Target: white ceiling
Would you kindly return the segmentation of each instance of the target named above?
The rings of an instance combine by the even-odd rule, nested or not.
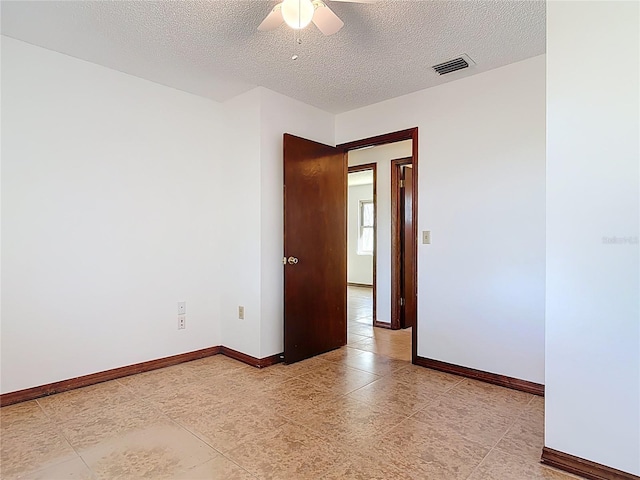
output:
[[[250,1],[6,1],[2,0],[2,34],[218,101],[223,101],[259,85],[334,113],[342,112],[495,68],[544,53],[545,49],[545,3],[541,0],[380,1],[374,4],[327,2],[345,23],[344,29],[326,38],[312,25],[301,32],[302,45],[296,45],[294,31],[284,25],[272,32],[259,32],[255,29],[277,1],[254,0]],[[440,78],[430,66],[458,56],[467,53],[478,65]],[[290,60],[293,53],[300,55],[297,61]]]

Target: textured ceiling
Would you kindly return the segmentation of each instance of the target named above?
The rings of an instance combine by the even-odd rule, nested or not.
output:
[[[327,38],[312,25],[300,33],[302,44],[296,44],[294,31],[284,25],[272,32],[259,32],[255,29],[277,1],[82,1],[2,1],[2,34],[218,101],[223,101],[259,85],[335,113],[349,110],[498,67],[544,53],[545,49],[545,1],[463,1],[381,1],[374,4],[326,2],[345,23],[344,29]],[[431,70],[432,65],[463,54],[468,54],[476,63],[474,67],[440,77]],[[294,53],[299,56],[298,60],[290,60]]]

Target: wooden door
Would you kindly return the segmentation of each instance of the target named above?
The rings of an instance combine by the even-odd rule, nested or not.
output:
[[[346,210],[347,168],[346,156],[343,150],[294,136],[285,133],[284,139],[284,250],[286,263],[284,269],[284,359],[286,363],[293,363],[346,345],[347,336],[346,319],[347,312],[346,271],[347,254],[346,243],[347,214]]]
[[[414,281],[414,273],[413,269],[415,250],[415,236],[413,224],[413,214],[412,210],[413,200],[413,170],[411,166],[402,166],[403,174],[402,217],[402,225],[401,229],[402,241],[401,278],[402,286],[403,310],[401,316],[401,329],[415,326],[416,312],[416,299]]]

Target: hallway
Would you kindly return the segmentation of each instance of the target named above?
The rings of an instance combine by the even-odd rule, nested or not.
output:
[[[391,330],[377,327],[373,327],[373,288],[348,286],[348,330],[347,346],[354,349],[371,352],[399,360],[411,361],[411,350],[412,332],[411,328],[403,330]]]

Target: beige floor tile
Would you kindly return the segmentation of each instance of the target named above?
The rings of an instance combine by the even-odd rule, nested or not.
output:
[[[503,412],[499,407],[489,408],[485,405],[469,403],[458,398],[444,395],[416,414],[412,417],[430,427],[444,427],[454,431],[467,438],[484,446],[491,448],[503,437],[516,418],[508,412]]]
[[[470,404],[481,404],[487,406],[500,408],[504,412],[508,412],[514,415],[519,415],[523,413],[533,397],[533,395],[523,392],[478,381],[470,379],[465,379],[446,393],[446,395],[457,398]]]
[[[182,386],[179,390],[169,391],[164,391],[144,399],[163,413],[174,420],[179,419],[185,416],[202,415],[206,415],[218,409],[227,404],[235,401],[237,393],[226,390],[219,386],[212,386],[208,384],[195,385],[190,384]]]
[[[384,480],[406,478],[405,473],[398,469],[396,465],[384,456],[374,456],[364,455],[360,452],[353,452],[341,463],[332,467],[326,475],[321,479],[326,480]]]
[[[292,419],[314,432],[330,440],[337,439],[344,447],[349,447],[389,430],[403,421],[406,417],[402,415],[395,414],[351,398],[342,396],[337,398],[333,401],[322,405],[315,410],[302,412],[296,415],[292,415]]]
[[[248,402],[259,405],[268,410],[288,418],[292,417],[299,412],[312,411],[316,409],[321,405],[325,403],[334,401],[340,395],[308,383],[298,378],[292,378],[285,382],[277,384],[263,390],[261,395],[250,398]]]
[[[482,462],[480,465],[469,478],[469,480],[491,480],[514,479],[541,480],[568,480],[578,478],[551,468],[529,459],[522,459],[499,450],[493,450]]]
[[[226,452],[246,441],[255,437],[272,431],[286,422],[285,418],[279,415],[264,405],[250,402],[248,398],[237,398],[235,402],[230,403],[204,414],[198,411],[191,415],[185,415],[175,420],[209,445],[221,452]]]
[[[266,385],[271,385],[288,380],[290,377],[280,365],[261,369],[253,368],[249,368],[228,372],[218,376],[212,381],[212,385],[224,391],[228,392],[244,390],[259,391],[263,389]]]
[[[411,418],[406,420],[389,432],[380,440],[381,448],[394,458],[405,458],[412,456],[416,456],[423,460],[422,469],[425,478],[446,478],[451,480],[466,479],[488,452],[490,449],[465,438],[455,432],[442,428],[432,428]]]
[[[135,400],[119,405],[115,408],[112,406],[92,409],[80,412],[75,416],[70,417],[58,423],[59,429],[75,449],[84,449],[109,439],[121,436],[126,432],[143,429],[146,425],[166,421],[166,416],[161,412],[148,403],[139,400]]]
[[[327,360],[339,363],[355,368],[379,375],[387,375],[400,369],[404,368],[409,365],[409,362],[395,359],[370,352],[347,347],[342,348],[329,353],[322,356]]]
[[[66,420],[87,412],[104,407],[113,407],[133,400],[137,397],[131,390],[124,387],[119,381],[115,380],[93,385],[37,399],[46,414],[57,422]]]
[[[404,368],[393,372],[393,376],[396,380],[411,384],[418,385],[426,392],[433,394],[439,394],[447,392],[464,381],[463,377],[458,376],[410,364]]]
[[[387,376],[350,393],[348,396],[381,409],[405,416],[409,416],[419,411],[435,400],[437,394],[432,393],[421,385],[416,383],[412,384],[397,380],[392,376]]]
[[[20,478],[24,480],[89,480],[93,479],[92,473],[83,461],[78,456],[75,459],[67,461],[39,471],[30,473]]]
[[[2,429],[8,428],[14,426],[22,426],[35,425],[39,423],[48,423],[48,418],[36,401],[29,401],[0,408],[0,424]]]
[[[174,395],[176,391],[183,389],[197,379],[197,375],[194,371],[190,371],[178,365],[147,372],[118,379],[118,382],[130,389],[137,397],[143,398],[147,398],[151,396],[161,397]]]
[[[27,473],[42,469],[76,458],[77,454],[62,435],[57,430],[53,423],[37,422],[39,423],[17,424],[2,429],[0,447],[0,464],[3,479],[11,479]]]
[[[379,376],[374,374],[339,364],[327,361],[326,364],[312,370],[299,376],[299,378],[318,387],[341,394],[346,394],[364,386],[380,378]]]
[[[223,456],[219,456],[209,461],[174,476],[174,480],[254,480],[257,478],[230,460]]]
[[[178,370],[186,370],[188,373],[193,374],[199,378],[206,380],[210,377],[214,377],[221,374],[226,373],[240,369],[250,369],[250,367],[243,363],[222,355],[211,356],[174,366]]]
[[[366,337],[372,337],[374,332],[374,327],[371,325],[367,325],[357,322],[348,325],[348,332]]]
[[[344,456],[343,452],[323,439],[311,433],[299,425],[289,422],[269,433],[246,442],[229,452],[227,456],[236,463],[260,479],[271,480],[316,480],[329,472],[331,468],[338,464]]]
[[[316,356],[308,359],[291,364],[283,364],[281,371],[286,375],[291,377],[295,377],[311,372],[315,371],[318,367],[322,367],[327,365],[327,361],[320,356]]]
[[[515,454],[522,458],[528,458],[535,462],[540,460],[543,446],[544,446],[544,419],[534,412],[529,417],[523,416],[519,417],[500,441],[496,448],[504,452]]]
[[[170,479],[187,470],[220,455],[214,450],[182,428],[172,423],[160,423],[147,426],[143,429],[128,432],[121,436],[100,443],[92,447],[78,451],[81,457],[92,471],[97,479],[113,480],[120,479]]]

